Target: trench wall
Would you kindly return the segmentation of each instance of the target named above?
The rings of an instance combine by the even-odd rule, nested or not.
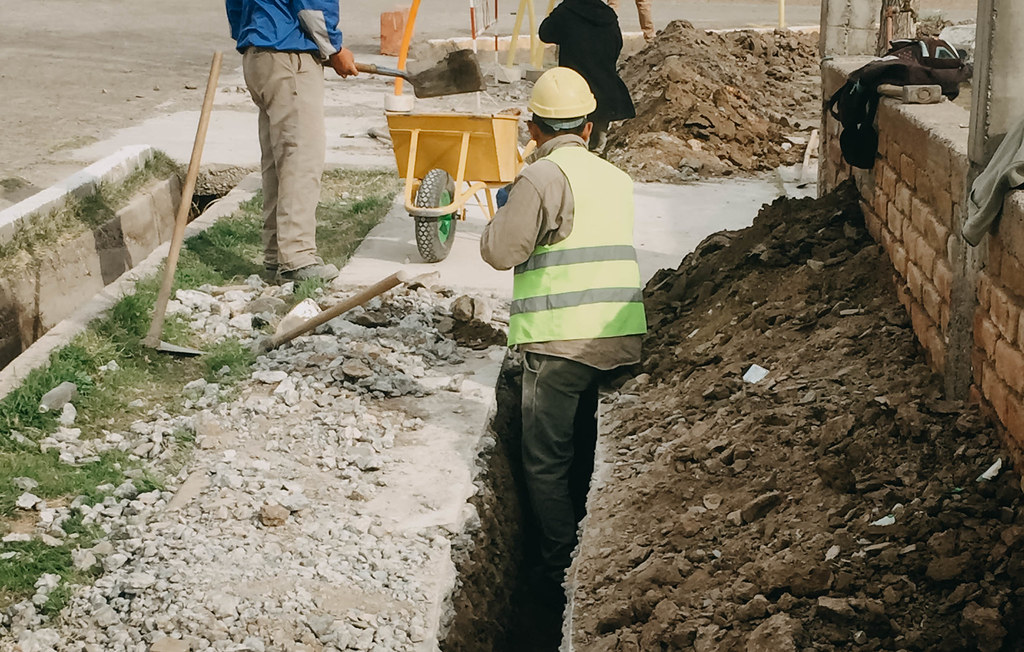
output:
[[[1019,462],[1024,461],[1024,192],[1012,192],[1006,199],[1003,215],[995,229],[969,255],[976,261],[965,266],[963,253],[969,246],[959,233],[965,218],[964,205],[969,174],[968,143],[970,112],[948,101],[934,105],[904,105],[892,99],[883,99],[877,115],[879,150],[873,170],[854,170],[843,161],[839,142],[840,124],[828,114],[823,117],[819,186],[826,193],[848,177],[854,177],[861,194],[861,204],[870,233],[888,254],[899,299],[907,311],[914,331],[936,373],[945,374],[952,349],[950,323],[960,315],[973,322],[973,342],[967,342],[973,380],[972,394],[996,415]],[[822,67],[823,97],[828,98],[845,83],[848,74],[871,59],[857,58],[830,60]],[[954,293],[955,283],[966,283],[967,292]]]
[[[45,253],[33,256],[23,253],[19,260],[11,261],[0,275],[0,368],[5,366],[57,324],[69,316],[111,282],[146,258],[161,243],[170,239],[180,198],[180,181],[176,176],[150,186],[116,214],[115,218],[97,228],[66,239],[48,247]]]

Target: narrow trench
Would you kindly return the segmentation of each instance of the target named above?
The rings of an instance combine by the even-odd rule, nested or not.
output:
[[[520,452],[521,432],[521,366],[506,354],[496,388],[496,411],[491,425],[495,444],[478,459],[481,469],[477,481],[479,491],[471,500],[480,517],[480,528],[457,543],[455,556],[459,585],[453,600],[454,617],[440,646],[446,652],[477,652],[481,650],[500,652],[556,652],[561,642],[561,614],[539,612],[541,601],[533,594],[529,580],[530,571],[536,564],[537,553],[532,544],[537,539],[530,516],[523,478]]]
[[[187,221],[191,222],[200,216],[206,209],[211,204],[224,196],[226,192],[211,194],[194,194]]]

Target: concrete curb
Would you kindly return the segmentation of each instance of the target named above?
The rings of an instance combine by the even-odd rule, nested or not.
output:
[[[0,371],[0,400],[5,397],[22,383],[30,372],[47,364],[52,352],[68,343],[87,328],[90,322],[101,316],[121,298],[134,292],[135,285],[138,280],[157,271],[169,252],[169,241],[155,248],[144,261],[105,287],[72,315],[55,326]],[[223,198],[210,205],[204,213],[186,228],[185,238],[193,236],[206,230],[218,220],[235,212],[241,204],[254,196],[261,186],[260,173],[254,173],[245,178]]]
[[[83,198],[93,193],[101,183],[117,182],[124,179],[152,159],[155,151],[150,145],[135,145],[125,147],[70,176],[64,180],[37,193],[5,209],[0,212],[0,243],[9,241],[24,221],[34,216],[41,217],[50,212],[59,209],[69,200]]]

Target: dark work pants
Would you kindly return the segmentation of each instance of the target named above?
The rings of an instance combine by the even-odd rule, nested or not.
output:
[[[577,542],[577,525],[584,515],[586,496],[593,469],[597,432],[596,414],[599,384],[607,372],[571,360],[527,352],[524,363],[522,389],[523,440],[522,448],[525,476],[532,506],[540,526],[541,542],[540,549],[544,576],[557,585],[561,584],[573,550]]]

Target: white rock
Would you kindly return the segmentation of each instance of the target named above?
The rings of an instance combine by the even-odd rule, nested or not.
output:
[[[67,403],[62,408],[61,414],[57,421],[63,426],[68,427],[74,424],[77,417],[77,410],[72,403]]]
[[[39,483],[35,480],[28,477],[17,477],[13,478],[12,482],[16,487],[25,491],[30,491],[39,486]]]
[[[256,371],[251,374],[252,379],[267,384],[275,384],[283,382],[289,375],[283,371],[274,371],[264,370],[262,371]]]
[[[39,497],[31,493],[25,492],[16,500],[16,505],[19,509],[28,510],[34,509],[41,501]]]
[[[113,553],[103,558],[102,563],[105,571],[109,573],[110,572],[119,569],[127,563],[128,557],[122,553]]]
[[[229,325],[236,329],[246,332],[250,332],[253,330],[252,319],[252,314],[239,314],[229,320]]]
[[[71,552],[72,560],[74,568],[81,571],[87,570],[93,567],[98,563],[95,555],[89,550],[76,549]]]
[[[145,589],[156,583],[156,577],[151,574],[143,572],[136,572],[129,574],[125,581],[127,588],[137,592]]]
[[[120,618],[115,610],[109,605],[103,605],[94,612],[94,618],[98,626],[102,628],[108,628],[120,624]]]

